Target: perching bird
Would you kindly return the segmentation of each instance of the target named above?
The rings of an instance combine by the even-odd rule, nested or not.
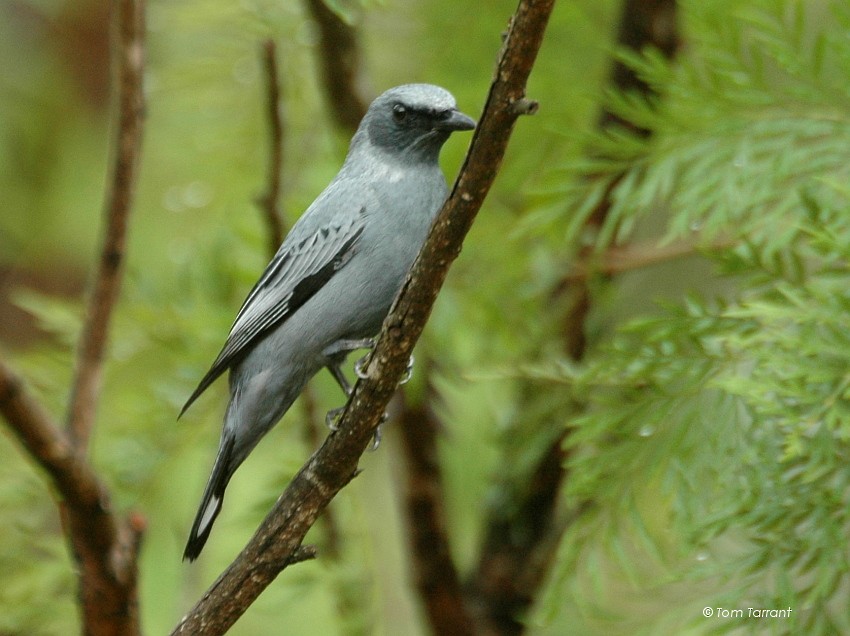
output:
[[[440,149],[453,131],[474,129],[475,121],[458,110],[453,96],[441,87],[425,84],[409,84],[390,89],[373,101],[353,137],[341,170],[293,227],[241,307],[221,352],[181,411],[181,415],[222,373],[229,370],[230,399],[226,412],[218,453],[184,552],[184,559],[195,560],[202,550],[221,507],[226,486],[236,470],[262,438],[288,410],[311,377],[326,366],[347,393],[348,385],[340,367],[349,352],[369,345],[368,338],[376,335],[414,260],[423,245],[433,219],[448,195],[447,183],[438,163]]]

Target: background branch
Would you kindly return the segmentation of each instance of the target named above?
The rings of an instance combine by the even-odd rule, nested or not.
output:
[[[61,499],[59,506],[63,527],[78,568],[79,593],[84,633],[94,636],[133,636],[140,633],[137,594],[137,562],[138,550],[145,523],[141,516],[132,514],[126,519],[117,518],[111,508],[109,491],[85,459],[101,383],[101,373],[110,319],[119,292],[128,218],[133,196],[142,136],[143,102],[142,83],[144,56],[143,0],[117,0],[114,4],[115,52],[118,64],[118,117],[111,174],[105,204],[105,228],[99,263],[80,339],[65,432],[60,428],[38,402],[24,388],[22,381],[0,361],[0,411],[24,449],[45,471]]]
[[[497,69],[484,110],[465,161],[451,195],[439,213],[428,239],[385,323],[366,370],[368,380],[359,380],[339,422],[339,427],[299,471],[246,547],[175,629],[174,634],[222,634],[228,629],[285,567],[307,532],[326,505],[356,474],[358,460],[370,442],[380,418],[406,368],[410,353],[420,335],[450,265],[459,253],[463,241],[498,171],[514,124],[520,113],[515,105],[524,99],[525,84],[533,66],[554,0],[521,0],[501,52]]]
[[[0,411],[14,434],[29,455],[46,473],[61,500],[59,504],[63,524],[72,551],[79,566],[80,592],[83,614],[84,633],[95,635],[139,635],[136,581],[138,545],[144,528],[144,521],[139,515],[131,515],[127,520],[119,520],[112,511],[109,492],[88,463],[76,450],[70,439],[32,395],[25,390],[22,380],[0,360]]]
[[[475,634],[472,618],[467,609],[459,576],[451,556],[446,523],[442,485],[442,475],[437,454],[437,438],[441,427],[430,405],[436,397],[430,383],[426,386],[426,395],[418,404],[411,404],[404,399],[398,422],[401,434],[406,466],[406,484],[405,503],[407,515],[407,534],[411,548],[412,567],[415,574],[416,585],[433,633],[458,636]]]
[[[261,55],[266,81],[266,111],[269,128],[269,155],[266,191],[256,199],[262,212],[267,229],[269,255],[274,256],[282,242],[286,231],[280,206],[283,163],[283,147],[285,130],[282,112],[282,90],[280,85],[276,44],[271,38],[262,43]]]
[[[66,424],[72,441],[80,451],[85,452],[91,432],[101,385],[102,366],[111,316],[120,288],[126,241],[127,223],[134,192],[139,162],[143,129],[144,7],[143,0],[116,0],[113,6],[117,45],[115,49],[118,59],[118,114],[116,142],[113,147],[114,157],[104,210],[105,225],[100,257],[92,291],[86,310],[86,316],[79,344]]]
[[[338,125],[351,133],[355,131],[366,111],[368,104],[361,94],[362,74],[361,55],[356,30],[322,0],[305,0],[308,9],[318,28],[323,85],[331,111]]]
[[[678,240],[665,245],[660,244],[656,241],[650,241],[612,246],[598,255],[591,255],[585,260],[576,261],[563,280],[562,285],[579,284],[596,275],[607,277],[659,264],[705,252],[725,250],[736,245],[738,241],[728,238],[719,238],[706,245],[692,239]]]
[[[269,258],[273,257],[282,243],[287,230],[280,204],[282,196],[282,183],[284,164],[284,137],[285,131],[283,93],[281,88],[277,46],[273,39],[267,39],[261,46],[261,59],[265,74],[265,86],[266,108],[269,130],[267,183],[265,193],[257,198],[266,229]],[[319,411],[312,381],[304,389],[299,399],[302,413],[302,428],[305,442],[311,450],[319,447],[323,440],[320,436],[326,433],[323,415]],[[321,519],[324,532],[324,540],[321,545],[322,553],[328,559],[339,561],[342,557],[341,544],[341,532],[332,508],[328,508]],[[346,585],[338,585],[335,595],[336,606],[342,618],[356,614],[358,602]],[[316,548],[308,545],[310,559],[315,556]],[[289,560],[290,565],[298,561],[294,558]]]

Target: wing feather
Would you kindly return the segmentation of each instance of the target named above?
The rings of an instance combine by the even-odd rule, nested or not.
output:
[[[268,331],[285,321],[326,284],[331,277],[348,262],[355,251],[364,226],[363,219],[364,207],[347,222],[330,224],[320,227],[314,232],[290,245],[285,241],[247,297],[237,315],[223,348],[182,409],[181,414],[226,370],[241,359]]]

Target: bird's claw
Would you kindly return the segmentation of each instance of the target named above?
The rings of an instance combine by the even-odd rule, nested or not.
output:
[[[354,366],[354,370],[355,374],[359,379],[364,380],[368,379],[368,374],[365,369],[368,364],[371,353],[371,351],[356,361]]]
[[[408,361],[408,363],[404,374],[400,380],[398,385],[403,385],[409,382],[412,376],[414,367],[415,359],[413,355],[411,355]]]
[[[387,421],[388,417],[388,413],[384,412],[382,415],[379,423],[374,432],[373,437],[372,443],[368,450],[371,452],[373,452],[377,450],[380,444],[382,437],[382,425]]]
[[[345,410],[345,405],[328,411],[326,415],[325,422],[328,429],[332,432],[338,431],[338,419]],[[384,412],[381,417],[380,421],[374,432],[372,443],[368,450],[373,452],[378,449],[382,438],[382,426],[388,419],[388,413]]]
[[[338,430],[337,421],[345,409],[345,406],[342,406],[329,410],[326,415],[325,422],[327,427],[331,432],[335,432]]]

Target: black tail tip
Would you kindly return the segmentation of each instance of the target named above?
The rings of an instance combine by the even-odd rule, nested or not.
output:
[[[209,531],[199,536],[191,536],[188,541],[185,547],[182,560],[185,562],[193,562],[198,558],[206,542],[209,535]]]

